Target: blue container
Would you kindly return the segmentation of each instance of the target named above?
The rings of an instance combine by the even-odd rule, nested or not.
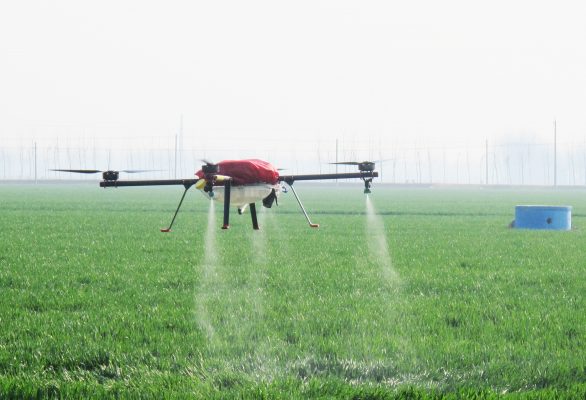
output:
[[[559,230],[571,230],[571,216],[572,206],[554,206],[532,205],[520,205],[515,207],[515,216],[514,227],[522,229],[536,229]]]

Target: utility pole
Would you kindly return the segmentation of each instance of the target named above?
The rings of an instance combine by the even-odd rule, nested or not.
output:
[[[176,133],[175,138],[175,148],[174,167],[174,179],[177,179],[177,164],[178,146],[178,136]]]
[[[554,186],[557,186],[557,124],[555,118],[554,120],[554,171],[553,169],[554,177]]]
[[[432,170],[432,162],[430,153],[430,149],[428,147],[427,151],[428,159],[428,166],[429,178],[429,182],[430,184],[433,183]]]
[[[444,146],[443,153],[443,183],[446,184],[446,157],[445,148]]]
[[[485,182],[487,186],[489,183],[489,168],[488,149],[488,139],[486,139],[485,144],[485,175],[486,173]]]
[[[37,184],[37,144],[35,140],[34,145],[34,174],[35,184]]]
[[[375,161],[375,164],[379,164],[380,168],[379,169],[379,179],[382,184],[382,181],[383,172],[382,163],[383,165],[382,151],[380,151],[380,143],[379,146],[379,156],[377,161]]]
[[[521,154],[521,185],[524,185],[524,158]]]
[[[379,138],[379,146],[378,144],[379,150],[380,169],[380,181],[382,184],[383,180],[383,163],[384,165],[382,154],[382,141],[380,135]]]
[[[338,158],[339,144],[338,139],[336,139],[336,145],[335,160],[336,164],[335,165],[335,173],[338,174],[338,162],[339,162]],[[338,182],[337,178],[336,180],[336,184]]]
[[[177,148],[179,161],[179,172],[182,172],[182,161],[183,141],[183,114],[181,114],[180,117],[179,135]]]

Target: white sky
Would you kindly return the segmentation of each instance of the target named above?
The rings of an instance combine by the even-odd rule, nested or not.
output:
[[[114,137],[124,142],[131,138],[172,137],[178,132],[180,114],[184,119],[184,144],[193,148],[223,146],[232,141],[267,142],[277,146],[299,140],[315,151],[315,143],[329,143],[338,138],[356,142],[384,143],[484,143],[485,138],[502,141],[512,137],[550,139],[554,117],[558,122],[559,141],[582,143],[586,140],[586,2],[582,1],[317,1],[79,1],[22,1],[0,2],[0,138],[5,144],[19,136],[38,140],[69,137]]]

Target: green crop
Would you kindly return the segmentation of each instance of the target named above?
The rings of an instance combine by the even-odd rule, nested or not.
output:
[[[586,394],[586,194],[585,190],[429,189],[374,187],[370,197],[375,213],[369,213],[360,185],[299,185],[298,191],[318,229],[309,229],[292,195],[282,195],[276,208],[259,210],[261,231],[252,231],[249,213],[231,215],[231,230],[221,231],[221,205],[210,215],[208,201],[197,192],[189,193],[172,233],[159,233],[169,222],[182,188],[131,188],[104,190],[92,185],[6,185],[0,187],[0,398],[185,398],[288,398],[292,397],[393,398],[494,398],[506,394],[521,398],[583,398]],[[568,232],[509,230],[516,204],[573,205],[573,230]]]

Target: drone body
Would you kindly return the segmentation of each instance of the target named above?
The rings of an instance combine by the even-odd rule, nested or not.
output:
[[[206,163],[195,175],[200,178],[194,186],[207,196],[219,202],[224,201],[226,194],[225,186],[227,181],[230,181],[230,205],[238,207],[240,213],[249,204],[262,200],[264,205],[270,208],[273,202],[281,191],[281,186],[279,182],[279,172],[273,165],[265,161],[256,159],[248,159],[244,160],[225,160],[216,164]]]
[[[367,161],[361,162],[344,162],[339,164],[358,166],[359,172],[353,173],[320,174],[304,175],[280,175],[278,169],[268,162],[257,159],[245,159],[241,160],[226,160],[215,164],[204,160],[205,164],[196,173],[194,179],[131,180],[120,180],[118,171],[81,170],[55,170],[59,171],[81,173],[93,173],[102,172],[103,179],[100,183],[100,187],[147,186],[170,185],[182,185],[185,189],[171,222],[168,228],[161,229],[162,232],[169,232],[173,224],[188,190],[193,186],[201,191],[207,198],[224,203],[224,212],[223,229],[229,229],[229,222],[230,206],[236,206],[240,215],[248,205],[250,210],[253,228],[259,229],[256,213],[256,203],[260,201],[267,209],[277,202],[277,198],[283,189],[283,183],[287,184],[291,189],[309,225],[314,228],[320,225],[312,223],[293,186],[294,181],[306,180],[361,179],[364,183],[364,193],[370,193],[370,189],[373,178],[378,176],[378,172],[374,171],[374,162]],[[145,172],[140,170],[119,172]]]

